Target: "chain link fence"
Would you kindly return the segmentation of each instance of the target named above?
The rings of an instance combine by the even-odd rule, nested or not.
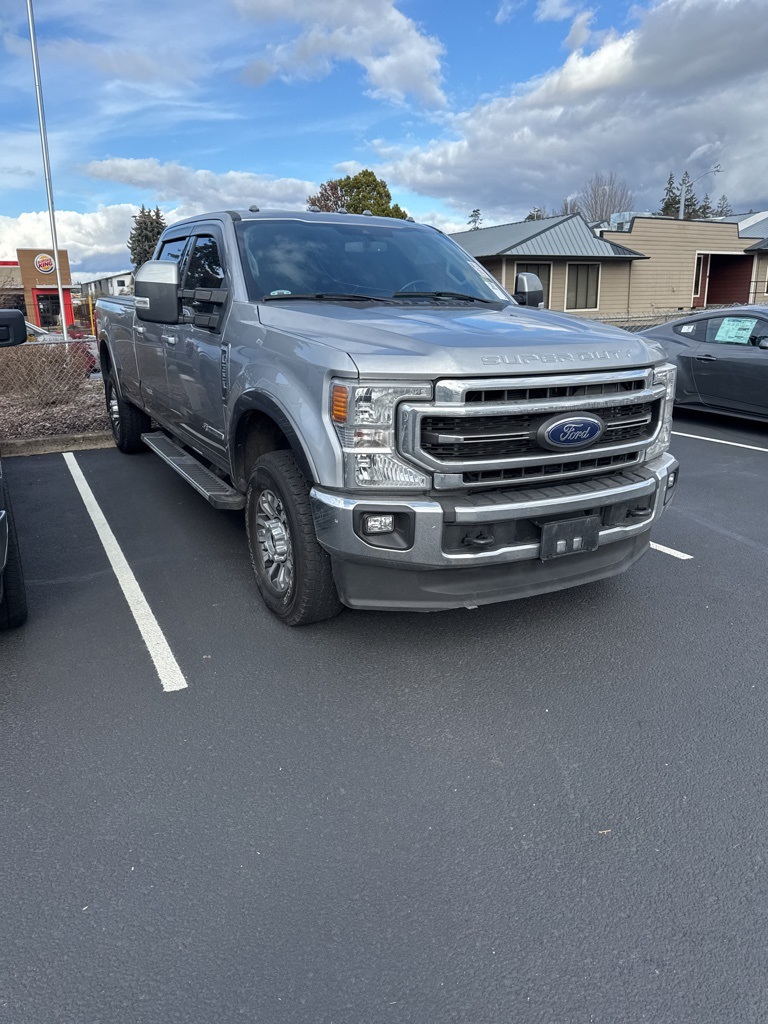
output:
[[[598,314],[577,314],[586,319],[599,321],[635,333],[687,316],[687,314],[705,312],[704,308],[698,309],[687,309],[675,308],[673,309],[659,309],[633,314],[618,314],[611,316],[606,316]],[[706,310],[724,309],[735,308],[736,303],[719,306],[707,306]]]
[[[95,339],[91,336],[66,342],[61,335],[44,335],[15,348],[0,349],[0,443],[4,440],[44,438],[59,435],[98,433],[109,429]],[[650,310],[641,314],[585,317],[636,332],[685,316],[685,309]]]
[[[29,340],[21,346],[0,350],[0,441],[49,437],[57,435],[101,432],[109,429],[95,339],[90,337],[65,342],[62,335],[44,335]]]

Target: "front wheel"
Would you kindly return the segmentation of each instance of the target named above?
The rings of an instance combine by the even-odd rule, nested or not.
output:
[[[338,614],[342,608],[333,579],[330,557],[316,539],[309,497],[309,486],[291,451],[281,450],[264,454],[256,463],[248,485],[246,508],[246,522],[250,555],[258,588],[267,607],[287,625],[296,626],[328,619]]]
[[[11,506],[5,492],[4,505],[8,521],[9,530],[7,560],[2,579],[3,585],[3,597],[0,603],[0,630],[10,629],[19,626],[25,622],[27,617],[27,605],[20,553]]]
[[[117,387],[114,368],[105,379],[105,395],[107,410],[116,447],[125,454],[134,454],[146,450],[141,438],[142,434],[148,432],[151,426],[150,416],[120,397]]]

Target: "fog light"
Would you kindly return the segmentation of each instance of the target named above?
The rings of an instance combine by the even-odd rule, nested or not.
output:
[[[394,532],[395,524],[395,518],[393,514],[367,514],[363,516],[364,532],[369,535],[376,534],[386,534]]]
[[[664,499],[665,506],[672,498],[677,481],[677,470],[669,473],[667,478],[666,489]]]

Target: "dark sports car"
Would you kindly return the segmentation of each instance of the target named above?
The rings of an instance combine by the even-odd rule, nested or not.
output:
[[[0,630],[22,625],[27,615],[26,596],[19,550],[12,510],[0,462]],[[22,313],[17,310],[0,310],[0,348],[21,344],[26,341],[26,330]]]
[[[670,359],[678,366],[676,404],[682,407],[697,408],[753,418],[768,419],[768,306],[744,305],[698,312],[639,333],[663,344]]]

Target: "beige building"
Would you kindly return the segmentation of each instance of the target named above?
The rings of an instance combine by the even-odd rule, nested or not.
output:
[[[686,309],[740,303],[765,302],[768,277],[768,251],[760,248],[768,232],[768,213],[720,221],[690,221],[648,216],[635,216],[628,221],[626,229],[619,231],[603,230],[602,237],[609,242],[626,244],[643,253],[649,259],[633,263],[625,311],[631,314],[655,310]]]
[[[514,292],[515,275],[523,270],[538,274],[544,286],[545,305],[551,309],[600,318],[744,303],[768,303],[768,212],[717,220],[687,221],[649,215],[626,215],[620,230],[594,231],[579,214],[509,224],[457,233],[450,236],[491,271],[507,291]]]
[[[486,267],[509,292],[513,292],[516,274],[524,271],[536,273],[542,281],[546,308],[579,314],[608,316],[626,313],[630,296],[630,284],[635,264],[646,259],[645,255],[621,243],[599,237],[579,214],[535,220],[461,232],[450,236]]]

